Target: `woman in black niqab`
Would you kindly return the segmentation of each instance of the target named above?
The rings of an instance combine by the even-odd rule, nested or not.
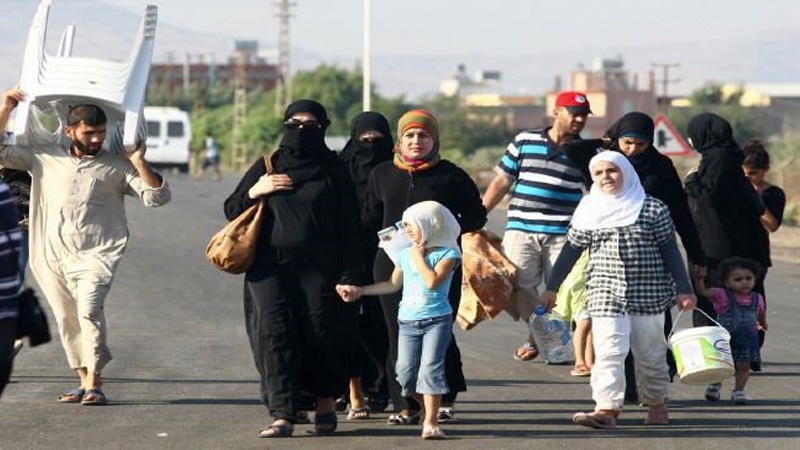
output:
[[[385,410],[389,400],[386,366],[389,344],[386,325],[381,305],[377,298],[368,297],[355,304],[338,304],[340,316],[339,321],[348,336],[343,340],[345,347],[343,351],[345,366],[349,379],[349,392],[336,401],[342,407],[349,402],[350,408],[348,419],[360,420],[369,418],[370,411],[377,412]],[[363,112],[352,118],[350,138],[339,157],[355,187],[360,207],[366,202],[366,190],[368,181],[374,167],[383,162],[392,160],[394,144],[387,119],[381,114],[374,112]],[[379,245],[376,233],[364,233],[363,250],[365,267],[372,267]]]
[[[269,172],[265,158],[257,159],[244,175],[234,191],[225,201],[225,216],[231,221],[258,202],[264,203],[254,262],[245,274],[243,299],[246,329],[261,382],[262,401],[275,420],[258,433],[262,438],[278,438],[292,435],[300,412],[310,407],[303,400],[303,393],[308,392],[315,398],[314,432],[331,434],[338,426],[333,399],[346,387],[346,374],[342,368],[339,347],[341,335],[334,310],[341,301],[335,290],[336,283],[359,284],[363,276],[362,238],[359,207],[353,186],[335,155],[325,144],[324,138],[329,122],[324,106],[313,100],[299,100],[291,104],[284,115],[283,134],[278,150],[271,155],[273,171]]]
[[[382,162],[391,160],[393,156],[393,148],[394,144],[387,119],[381,114],[374,112],[364,112],[353,118],[351,125],[351,136],[340,155],[340,159],[347,167],[351,178],[359,190],[359,197],[363,203],[362,192],[374,167]],[[365,133],[372,132],[379,132],[381,136],[376,139],[362,139]]]
[[[308,99],[296,100],[288,106],[284,115],[283,135],[279,144],[278,150],[273,156],[272,161],[275,172],[288,174],[294,184],[298,185],[315,178],[327,172],[335,160],[336,155],[327,146],[325,142],[325,133],[330,123],[325,108],[318,102]],[[300,121],[292,120],[295,116],[302,113],[313,116],[309,124],[299,126]]]

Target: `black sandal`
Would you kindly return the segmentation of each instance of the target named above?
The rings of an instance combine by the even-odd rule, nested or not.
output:
[[[337,428],[338,424],[338,420],[336,412],[329,413],[316,413],[314,420],[314,429],[311,433],[318,434],[329,434],[334,432]]]
[[[293,425],[290,422],[283,420],[283,423],[278,424],[278,420],[277,420],[267,427],[259,431],[258,438],[284,438],[291,437],[293,433],[294,429]]]

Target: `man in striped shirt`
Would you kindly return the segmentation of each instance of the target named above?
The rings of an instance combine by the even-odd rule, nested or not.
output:
[[[15,197],[13,197],[7,184],[0,180],[0,393],[1,395],[9,379],[14,355],[14,342],[16,335],[18,311],[17,301],[21,284],[21,276],[19,266],[19,254],[22,242],[22,233],[20,229]]]
[[[516,319],[528,320],[538,302],[538,287],[548,276],[554,262],[561,250],[572,215],[582,196],[583,178],[575,160],[568,157],[562,146],[573,139],[580,139],[579,134],[585,126],[587,117],[591,112],[589,101],[584,93],[572,91],[558,94],[555,104],[553,125],[547,128],[520,132],[508,147],[495,169],[497,174],[483,196],[483,203],[488,212],[492,210],[510,190],[511,196],[507,214],[507,223],[502,245],[506,255],[518,267],[517,284],[522,296],[518,296],[507,310]],[[530,333],[526,342],[518,348],[514,356],[517,360],[528,361],[539,355]]]

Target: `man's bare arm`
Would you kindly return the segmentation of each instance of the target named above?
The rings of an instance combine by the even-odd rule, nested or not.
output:
[[[488,213],[499,203],[508,192],[513,184],[510,178],[501,174],[497,174],[488,187],[482,198],[483,205]]]

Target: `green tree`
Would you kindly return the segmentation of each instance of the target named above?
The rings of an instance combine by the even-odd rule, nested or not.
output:
[[[437,96],[425,100],[418,105],[410,104],[403,95],[392,97],[384,97],[373,87],[373,110],[382,113],[387,119],[394,135],[399,117],[409,109],[423,107],[432,111],[439,119],[443,151],[448,158],[458,162],[482,147],[504,145],[508,135],[508,130],[502,117],[488,110],[468,109],[456,98]],[[323,65],[313,70],[297,72],[292,81],[292,95],[293,99],[310,98],[318,101],[326,107],[331,123],[328,134],[348,136],[351,119],[362,110],[362,77],[360,72],[327,65]],[[202,147],[203,134],[207,129],[212,132],[221,146],[222,160],[224,165],[231,161],[233,109],[233,92],[230,87],[224,86],[208,88],[200,86],[196,92],[186,92],[180,103],[192,111],[195,145],[196,150]],[[281,132],[282,114],[275,111],[275,92],[255,92],[248,92],[247,117],[242,129],[242,135],[251,155],[261,154],[273,148],[277,143]],[[176,102],[175,92],[170,95],[163,87],[154,85],[148,92],[148,104],[155,104],[164,101]]]
[[[722,84],[711,82],[693,91],[690,97],[692,106],[685,108],[672,108],[668,115],[669,119],[685,137],[687,133],[687,123],[695,116],[704,112],[712,112],[724,118],[731,123],[734,133],[734,137],[739,143],[743,143],[762,134],[755,121],[750,108],[741,106],[739,102],[743,93],[740,89],[727,97],[723,96]]]

